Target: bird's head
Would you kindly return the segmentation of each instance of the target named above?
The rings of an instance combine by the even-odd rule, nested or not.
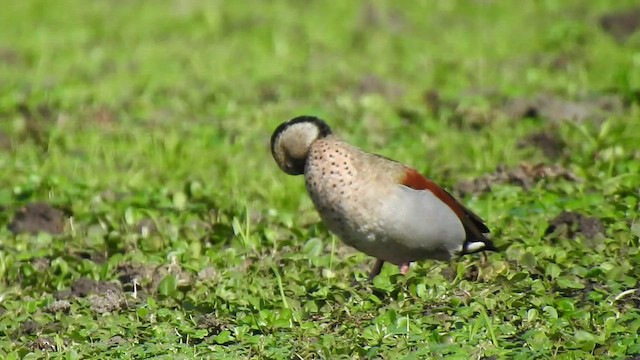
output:
[[[292,175],[299,175],[304,173],[304,170],[310,148],[314,141],[327,136],[331,134],[331,129],[326,123],[318,118],[311,116],[300,116],[281,124],[276,128],[271,138],[271,149],[272,155],[280,168],[286,173]]]

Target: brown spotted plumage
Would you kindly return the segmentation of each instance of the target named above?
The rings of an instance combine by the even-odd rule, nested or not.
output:
[[[478,216],[463,206],[446,191],[413,169],[395,161],[363,151],[335,137],[328,126],[320,119],[308,116],[301,116],[284,123],[277,127],[271,138],[271,152],[279,167],[288,174],[297,175],[304,174],[307,191],[326,226],[347,244],[377,259],[369,277],[374,278],[380,271],[383,263],[387,261],[398,265],[402,274],[408,272],[410,262],[427,259],[445,260],[455,256],[486,250],[496,250],[487,236],[489,230]]]

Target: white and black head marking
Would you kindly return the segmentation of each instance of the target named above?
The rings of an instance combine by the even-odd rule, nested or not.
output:
[[[303,174],[308,154],[312,143],[316,140],[327,136],[331,134],[331,129],[326,123],[317,117],[309,116],[299,116],[281,124],[276,128],[271,138],[271,152],[273,157],[280,168],[286,173],[292,175],[298,175]]]

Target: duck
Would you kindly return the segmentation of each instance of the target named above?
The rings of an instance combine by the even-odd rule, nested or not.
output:
[[[367,152],[346,142],[334,134],[326,122],[314,116],[303,115],[282,123],[273,132],[270,143],[272,156],[280,169],[287,174],[295,176],[303,174],[307,192],[322,220],[329,230],[349,246],[376,259],[369,275],[370,281],[379,274],[385,262],[398,266],[400,274],[406,275],[411,263],[424,260],[446,260],[484,251],[498,251],[490,238],[490,231],[481,218],[454,198],[450,193],[412,167],[380,155]]]

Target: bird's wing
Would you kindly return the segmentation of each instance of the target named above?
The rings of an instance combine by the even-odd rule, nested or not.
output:
[[[414,169],[410,168],[406,168],[402,179],[399,183],[415,190],[429,191],[436,197],[450,208],[458,217],[462,223],[466,233],[466,237],[463,249],[462,254],[488,250],[493,251],[497,251],[492,242],[486,237],[490,231],[481,218],[470,210],[462,205],[448,192],[434,182],[422,175]]]

